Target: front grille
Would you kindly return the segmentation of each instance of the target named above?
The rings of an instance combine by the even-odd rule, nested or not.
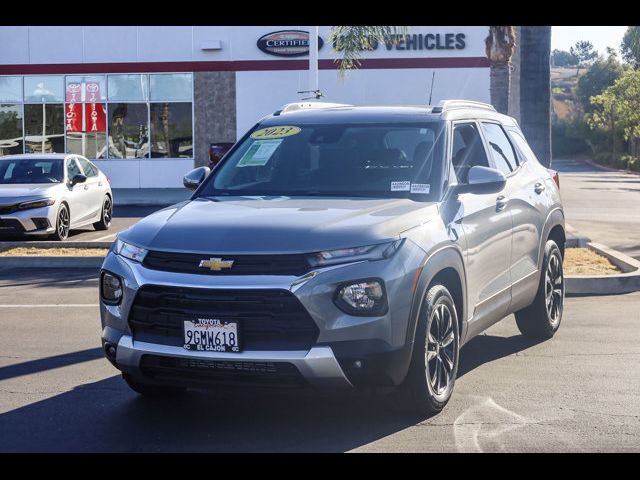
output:
[[[5,214],[9,214],[18,211],[18,204],[2,204],[4,205],[0,205],[0,215]]]
[[[232,383],[257,385],[302,386],[306,384],[304,378],[293,364],[285,362],[228,361],[208,360],[158,356],[154,355],[143,355],[140,364],[141,373],[151,379],[195,383]]]
[[[237,321],[241,346],[242,350],[308,350],[315,344],[319,333],[318,327],[297,298],[290,291],[269,289],[233,290],[206,289],[147,285],[139,288],[129,315],[129,322],[135,340],[168,345],[182,346],[184,342],[183,333],[183,321],[205,316],[216,319]]]
[[[143,265],[150,269],[174,272],[213,275],[293,275],[298,276],[306,273],[310,270],[310,266],[305,256],[300,254],[270,255],[230,255],[182,253],[155,251],[149,251],[144,259]],[[201,261],[211,258],[219,258],[223,260],[231,260],[234,264],[229,268],[224,268],[216,271],[209,268],[199,267]]]
[[[16,219],[0,219],[0,233],[21,233],[26,232],[21,222]]]

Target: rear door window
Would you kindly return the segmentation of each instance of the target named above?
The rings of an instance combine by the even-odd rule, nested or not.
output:
[[[493,123],[484,123],[483,121],[482,125],[489,148],[495,167],[503,173],[507,175],[514,171],[519,165],[514,149],[509,140],[506,134],[500,125]]]

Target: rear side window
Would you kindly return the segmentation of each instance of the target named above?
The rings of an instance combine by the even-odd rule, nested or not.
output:
[[[518,151],[521,163],[530,159],[533,159],[537,161],[537,157],[530,147],[528,143],[524,137],[520,132],[513,130],[509,130],[509,136]]]
[[[500,125],[492,123],[481,123],[484,131],[486,139],[489,145],[489,149],[496,168],[506,175],[514,171],[519,166],[514,149],[504,131]]]
[[[97,168],[91,164],[91,163],[86,160],[82,158],[77,158],[77,160],[80,164],[84,172],[87,177],[93,177],[97,176]]]

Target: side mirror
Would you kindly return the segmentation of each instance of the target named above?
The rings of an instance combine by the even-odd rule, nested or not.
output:
[[[472,166],[468,173],[468,183],[455,185],[453,188],[455,194],[471,193],[478,194],[484,194],[495,193],[503,190],[506,184],[506,179],[503,173],[496,169],[480,166]]]
[[[72,186],[79,183],[83,183],[86,182],[87,178],[85,175],[81,174],[76,174],[71,180],[71,184]]]
[[[183,177],[183,183],[184,187],[190,190],[196,190],[204,180],[209,174],[211,170],[207,167],[202,166],[192,170]]]

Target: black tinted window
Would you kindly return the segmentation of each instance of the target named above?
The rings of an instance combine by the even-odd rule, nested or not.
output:
[[[67,162],[67,166],[68,178],[71,179],[75,176],[82,173],[75,160],[71,159],[70,158]]]
[[[95,177],[97,174],[97,168],[91,164],[91,163],[86,160],[82,158],[77,158],[77,159],[81,166],[84,172],[84,174],[88,177]]]
[[[504,131],[500,125],[491,123],[482,123],[487,141],[489,145],[491,154],[496,168],[506,175],[507,175],[516,169],[518,165],[514,150]]]
[[[489,165],[484,147],[482,143],[480,135],[475,124],[471,123],[455,124],[453,135],[452,163],[459,183],[467,183],[469,169],[474,166],[481,166],[488,167]]]

